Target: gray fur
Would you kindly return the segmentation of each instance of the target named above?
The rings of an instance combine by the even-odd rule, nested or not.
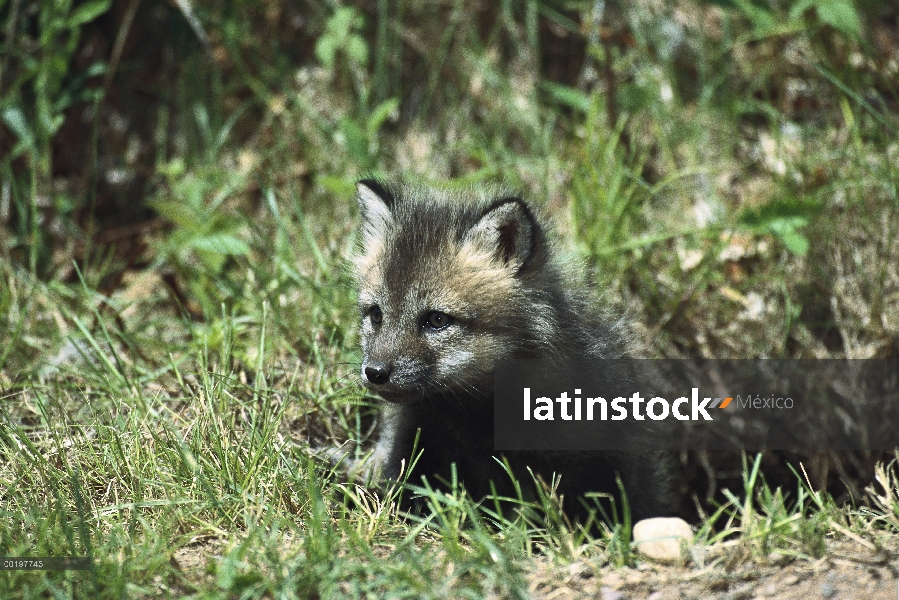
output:
[[[619,358],[630,354],[622,323],[601,315],[594,298],[572,285],[573,278],[555,256],[546,227],[531,206],[519,198],[494,190],[448,192],[413,186],[391,187],[368,179],[357,184],[363,224],[363,243],[356,260],[363,353],[362,381],[385,400],[378,441],[369,470],[385,480],[397,480],[411,456],[416,435],[420,430],[419,448],[423,452],[410,481],[417,482],[419,476],[450,478],[450,465],[455,462],[460,479],[475,499],[490,493],[492,480],[501,494],[512,494],[509,479],[493,456],[493,368],[498,360],[520,358]],[[521,482],[530,481],[527,466],[548,482],[554,472],[561,475],[560,493],[564,495],[566,512],[582,512],[577,498],[587,492],[616,493],[615,474],[622,476],[635,519],[672,512],[669,458],[636,445],[628,452],[509,452],[504,454]],[[437,329],[428,324],[435,312],[451,317],[451,324]],[[432,322],[443,323],[439,315]]]

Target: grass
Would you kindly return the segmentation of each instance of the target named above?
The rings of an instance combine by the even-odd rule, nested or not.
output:
[[[42,131],[33,145],[17,126],[30,121],[28,52],[72,55],[70,46],[30,48],[28,26],[17,29],[22,49],[9,60],[2,109],[8,131],[20,142],[4,161],[0,205],[0,465],[0,555],[92,555],[90,572],[2,572],[0,597],[61,597],[530,597],[535,563],[634,566],[626,507],[588,532],[567,522],[550,487],[534,502],[512,497],[521,514],[414,483],[427,510],[404,517],[393,500],[343,481],[313,458],[315,448],[351,439],[369,443],[376,412],[356,381],[359,356],[354,289],[346,265],[357,235],[352,183],[366,173],[458,186],[501,182],[520,190],[553,217],[564,250],[587,266],[606,302],[628,312],[651,340],[650,353],[671,357],[897,357],[899,334],[899,193],[895,59],[876,42],[897,14],[881,6],[858,26],[812,9],[791,17],[791,2],[772,5],[639,2],[598,15],[589,7],[530,1],[476,9],[462,2],[397,6],[386,0],[374,12],[358,3],[312,7],[297,34],[290,7],[274,2],[195,8],[213,47],[209,56],[190,48],[194,35],[174,8],[159,18],[178,25],[170,51],[185,60],[162,81],[146,126],[131,120],[135,163],[100,154],[120,142],[100,116],[84,178],[57,173],[49,145],[76,144],[65,129]],[[882,553],[899,534],[897,466],[878,457],[793,456],[794,472],[761,456],[743,458],[739,478],[716,481],[720,492],[699,504],[694,566],[726,568],[744,559],[816,561],[834,539],[859,539]],[[125,236],[98,208],[136,188],[155,218],[133,245],[105,243],[91,231]],[[101,115],[124,109],[111,93],[106,107],[86,92],[54,99],[75,71],[42,88],[41,109],[71,126],[93,105]],[[111,173],[150,172],[142,186],[116,189]],[[141,68],[139,58],[124,56],[117,78],[125,98],[137,98],[121,68]],[[690,456],[684,473],[701,497],[700,459]],[[828,493],[837,478],[855,482],[849,503]],[[574,77],[563,74],[573,55],[584,63]],[[398,9],[394,23],[377,16]]]

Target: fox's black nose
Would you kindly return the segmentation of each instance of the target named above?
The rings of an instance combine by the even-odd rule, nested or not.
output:
[[[364,372],[366,377],[369,382],[376,385],[380,385],[385,383],[389,380],[389,376],[391,371],[390,367],[382,363],[377,363],[371,362],[365,367]]]

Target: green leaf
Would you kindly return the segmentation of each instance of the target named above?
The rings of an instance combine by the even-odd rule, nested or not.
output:
[[[72,12],[67,21],[67,28],[73,29],[85,23],[92,21],[100,15],[108,10],[111,4],[111,0],[94,0],[81,5]]]
[[[340,130],[344,137],[346,147],[348,152],[353,159],[368,168],[372,162],[369,150],[369,138],[365,131],[354,121],[348,118],[342,118],[340,122]]]
[[[809,248],[809,240],[797,230],[807,225],[807,220],[801,217],[789,217],[772,221],[767,224],[767,229],[782,241],[789,251],[801,256],[806,254]]]
[[[34,147],[34,134],[23,111],[18,107],[9,107],[2,111],[2,119],[13,132],[20,140],[24,144],[32,150]]]
[[[808,251],[810,245],[808,239],[797,231],[790,229],[779,234],[778,236],[787,248],[788,250],[797,255],[804,256]]]
[[[776,21],[772,12],[747,0],[733,0],[743,14],[750,19],[755,35],[760,36],[766,36],[776,28]]]
[[[346,47],[347,54],[351,61],[357,64],[366,65],[368,61],[368,49],[367,45],[363,39],[357,35],[349,36]]]
[[[158,200],[150,203],[151,207],[162,216],[185,230],[197,230],[200,219],[200,213],[192,206],[182,200]]]
[[[384,123],[399,107],[399,100],[396,98],[390,98],[378,105],[372,112],[368,120],[367,129],[369,136],[374,136]]]
[[[104,74],[106,72],[107,66],[104,62],[95,62],[83,73],[82,78],[88,78],[93,77]]]
[[[190,245],[198,250],[221,255],[245,255],[250,252],[250,248],[248,244],[242,240],[231,234],[225,233],[218,233],[195,238],[191,241]]]
[[[355,190],[355,185],[354,181],[347,180],[343,178],[335,176],[321,176],[316,178],[317,183],[333,195],[337,197],[347,198],[351,198]]]
[[[322,64],[324,66],[329,70],[333,69],[336,52],[336,45],[334,39],[329,36],[323,36],[316,42],[315,51],[316,56]]]
[[[546,92],[558,103],[580,111],[585,113],[589,111],[591,104],[590,96],[578,89],[571,87],[551,82],[541,82],[540,87]]]
[[[196,254],[197,256],[206,268],[214,273],[220,273],[227,257],[227,255],[216,252],[212,252],[201,249],[196,249]]]
[[[806,254],[810,245],[809,240],[800,230],[806,226],[821,207],[820,203],[808,201],[801,201],[795,198],[788,198],[768,203],[763,206],[744,211],[738,218],[738,223],[752,232],[762,234],[772,234],[780,240],[789,251],[801,256]]]
[[[830,25],[851,37],[856,37],[860,35],[861,25],[858,15],[852,3],[845,0],[831,0],[821,3],[816,6],[817,13],[821,21]]]
[[[814,7],[816,3],[816,0],[801,0],[790,8],[789,15],[789,21],[795,21],[802,17],[807,10]]]
[[[360,64],[366,64],[368,60],[368,47],[365,41],[361,36],[353,34],[353,30],[362,27],[363,23],[361,14],[354,7],[343,7],[336,10],[326,24],[325,31],[316,43],[315,52],[318,59],[329,69],[333,68],[338,50],[342,50],[350,62]]]
[[[344,38],[348,36],[352,29],[361,25],[361,16],[354,7],[342,7],[337,9],[326,25],[327,33]]]

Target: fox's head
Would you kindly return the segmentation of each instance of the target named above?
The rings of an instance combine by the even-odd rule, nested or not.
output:
[[[494,366],[499,359],[523,357],[543,329],[551,328],[552,313],[531,283],[546,261],[544,232],[528,205],[518,197],[501,195],[492,199],[475,192],[465,195],[408,187],[394,189],[372,180],[362,180],[356,185],[362,221],[361,249],[356,258],[363,357],[361,376],[366,385],[390,402],[407,403],[434,396],[463,397],[488,397],[492,392]]]

